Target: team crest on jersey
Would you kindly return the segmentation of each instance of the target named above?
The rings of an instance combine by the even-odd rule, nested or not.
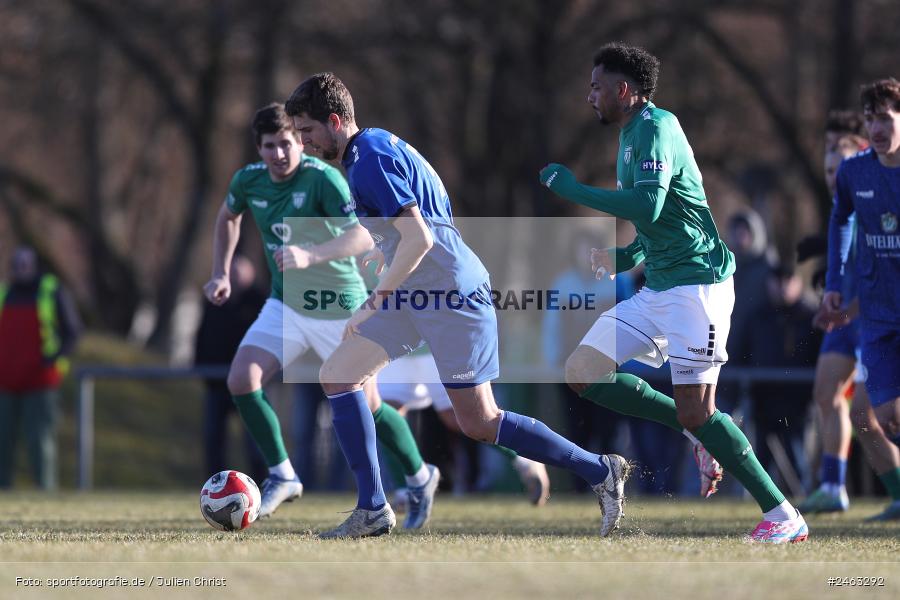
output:
[[[624,162],[626,165],[630,164],[631,159],[632,155],[633,146],[630,145],[625,147],[624,152],[623,158]]]
[[[306,197],[306,192],[294,192],[292,195],[292,200],[294,208],[299,210],[303,205],[305,201]]]
[[[287,243],[289,242],[292,236],[292,229],[289,224],[283,223],[272,223],[271,230],[282,242]]]
[[[882,214],[880,218],[882,230],[886,233],[890,234],[896,232],[898,227],[898,220],[896,215],[890,212]]]

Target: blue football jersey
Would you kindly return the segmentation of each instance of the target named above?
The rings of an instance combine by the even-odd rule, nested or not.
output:
[[[401,287],[410,290],[441,291],[445,293],[454,290],[466,297],[489,279],[488,272],[477,256],[465,243],[454,225],[449,197],[439,175],[421,154],[401,139],[387,131],[375,128],[365,128],[351,139],[344,153],[343,160],[356,212],[361,224],[368,230],[383,253],[388,264],[392,262],[401,236],[393,224],[393,219],[408,206],[417,206],[432,235],[434,243],[419,265]]]
[[[855,214],[856,226],[855,255],[852,259],[856,288],[859,298],[862,322],[892,326],[900,325],[900,232],[897,227],[900,216],[900,168],[883,167],[871,148],[843,161],[838,171],[833,209],[829,226],[829,250],[826,289],[830,291],[841,291],[844,277],[841,248],[842,229],[846,232],[850,217]]]

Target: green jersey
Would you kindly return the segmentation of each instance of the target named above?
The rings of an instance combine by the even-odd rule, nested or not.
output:
[[[319,159],[302,155],[299,167],[286,181],[274,182],[264,162],[249,164],[235,173],[230,184],[227,205],[233,213],[240,214],[250,209],[261,235],[272,282],[271,297],[278,299],[302,314],[320,319],[345,319],[366,299],[366,289],[354,258],[350,257],[317,264],[301,270],[289,270],[286,278],[279,272],[273,253],[286,244],[309,247],[329,241],[343,234],[346,229],[358,224],[348,186],[340,172]]]
[[[649,102],[620,132],[620,148],[617,163],[617,187],[620,191],[651,185],[665,190],[665,199],[657,219],[632,219],[637,232],[637,240],[625,250],[639,261],[642,254],[645,262],[646,286],[652,290],[661,291],[680,285],[717,283],[726,279],[735,271],[734,256],[720,238],[712,217],[702,184],[702,178],[691,148],[677,119],[672,113],[658,108]]]

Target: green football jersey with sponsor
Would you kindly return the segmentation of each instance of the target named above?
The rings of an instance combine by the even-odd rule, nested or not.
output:
[[[366,299],[366,289],[353,256],[280,273],[273,255],[283,244],[309,247],[329,241],[343,234],[346,229],[358,224],[348,186],[342,174],[335,168],[316,158],[303,155],[299,167],[289,179],[279,182],[272,181],[264,162],[249,164],[235,173],[230,184],[227,205],[233,213],[238,214],[250,209],[261,235],[272,282],[271,295],[305,316],[324,319],[345,319]]]
[[[727,279],[735,270],[735,257],[720,238],[712,217],[703,187],[701,174],[694,158],[693,152],[677,119],[672,113],[659,109],[649,102],[621,131],[617,170],[617,189],[631,189],[643,185],[658,186],[666,190],[665,202],[656,221],[643,220],[633,221],[638,235],[631,249],[644,251],[646,286],[657,292],[681,285],[716,283]]]

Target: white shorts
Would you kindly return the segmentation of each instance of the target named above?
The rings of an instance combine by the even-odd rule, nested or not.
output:
[[[592,347],[613,359],[620,365],[632,359],[659,368],[667,359],[671,362],[672,384],[716,384],[721,366],[727,361],[726,345],[734,302],[733,279],[729,278],[716,284],[679,286],[659,292],[644,288],[632,297],[603,313],[584,337],[580,344]]]
[[[243,337],[240,346],[252,345],[261,348],[277,357],[283,369],[312,348],[321,359],[325,360],[331,355],[341,342],[344,328],[347,320],[337,320],[317,319],[303,315],[276,299],[268,298],[259,315]]]
[[[378,388],[382,399],[406,406],[411,410],[423,409],[432,404],[437,412],[452,409],[449,397],[443,385],[432,355],[428,354],[420,355],[416,354],[404,356],[393,360],[377,374]]]

